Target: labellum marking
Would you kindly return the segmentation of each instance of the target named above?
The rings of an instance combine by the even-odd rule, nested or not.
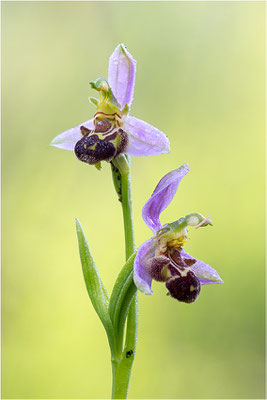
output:
[[[194,259],[186,259],[181,256],[182,247],[176,248],[169,247],[169,243],[167,243],[165,254],[158,255],[156,251],[153,257],[146,259],[146,269],[151,278],[157,281],[164,281],[167,288],[170,296],[182,302],[191,303],[196,300],[200,292],[200,282],[190,267],[192,265],[197,261]]]
[[[97,145],[97,143],[94,144],[88,148],[91,150],[95,150],[95,149]],[[85,146],[87,145],[83,145]],[[85,148],[87,147],[83,147]]]
[[[109,119],[104,119],[96,123],[95,129],[91,131],[90,130],[76,143],[74,151],[78,159],[89,164],[96,164],[103,160],[108,162],[122,153],[126,151],[128,144],[128,137],[127,133],[120,128],[116,128]],[[84,132],[83,127],[81,127],[81,131]]]
[[[97,111],[94,115],[94,122],[97,126],[99,118],[101,120],[109,120],[113,122],[115,122],[116,126],[119,127],[123,125],[122,119],[121,115],[116,112],[112,113],[106,113],[101,111]]]
[[[196,260],[194,259],[189,259],[183,258],[183,260],[186,264],[187,266],[191,266],[196,263]]]
[[[166,286],[171,296],[179,301],[187,303],[192,303],[197,299],[200,292],[200,283],[198,279],[192,271],[188,270],[186,276],[178,276],[171,279],[166,282]]]
[[[91,132],[92,131],[84,126],[80,126],[80,130],[83,136],[84,135],[85,135]]]

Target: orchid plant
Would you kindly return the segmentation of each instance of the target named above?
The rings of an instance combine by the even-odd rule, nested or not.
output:
[[[93,306],[105,328],[110,346],[113,378],[112,391],[112,399],[125,399],[127,396],[132,367],[136,351],[137,325],[138,314],[137,305],[137,289],[146,294],[152,294],[151,285],[153,280],[164,282],[170,296],[181,302],[190,303],[196,301],[202,284],[223,283],[217,272],[208,265],[184,252],[183,248],[188,238],[187,228],[191,226],[202,227],[212,224],[211,220],[198,213],[189,214],[171,223],[162,226],[159,219],[161,213],[171,202],[183,177],[189,172],[187,163],[164,176],[159,182],[150,198],[143,207],[143,220],[152,231],[154,236],[145,242],[135,251],[132,209],[130,171],[130,156],[144,156],[168,153],[170,149],[169,140],[165,134],[150,124],[129,115],[130,108],[133,100],[136,69],[136,62],[123,43],[119,44],[112,54],[109,61],[108,81],[102,77],[90,82],[91,87],[99,92],[99,100],[90,96],[89,100],[96,106],[96,112],[92,118],[58,135],[52,140],[51,145],[63,149],[73,151],[77,159],[101,169],[103,161],[110,163],[114,186],[122,206],[125,237],[125,255],[126,261],[114,285],[111,295],[109,296],[99,275],[80,222],[76,219],[76,225],[82,269],[87,290]]]

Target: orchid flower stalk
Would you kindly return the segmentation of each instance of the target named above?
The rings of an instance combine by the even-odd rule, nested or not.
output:
[[[136,352],[138,315],[137,302],[137,289],[146,294],[152,294],[151,285],[152,279],[164,282],[170,295],[180,301],[192,302],[197,298],[202,284],[222,282],[217,272],[207,265],[184,253],[183,248],[187,238],[187,226],[197,226],[195,227],[210,225],[211,221],[197,213],[188,215],[173,223],[162,226],[159,220],[160,214],[172,200],[180,182],[189,170],[187,164],[171,172],[161,179],[152,195],[143,208],[143,218],[154,234],[153,238],[149,239],[135,251],[132,211],[130,168],[130,156],[142,156],[163,154],[169,152],[169,140],[165,134],[150,124],[129,115],[130,108],[133,100],[136,69],[136,62],[125,46],[120,43],[111,55],[109,62],[108,79],[100,78],[90,82],[91,87],[99,92],[99,99],[90,98],[91,103],[96,106],[96,112],[92,118],[58,135],[52,141],[50,145],[73,152],[78,160],[101,169],[103,161],[110,163],[115,190],[121,203],[123,213],[125,240],[125,264],[118,276],[110,296],[107,292],[101,279],[89,248],[88,243],[80,223],[77,219],[76,226],[81,261],[84,278],[90,300],[106,331],[111,353],[113,382],[112,387],[112,399],[126,399],[131,375],[131,371]]]

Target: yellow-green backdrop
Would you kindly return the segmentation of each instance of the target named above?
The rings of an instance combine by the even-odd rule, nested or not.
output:
[[[151,233],[142,220],[141,209],[160,178],[169,171],[189,161],[190,172],[181,184],[173,202],[162,215],[162,223],[171,222],[190,212],[211,214],[215,226],[190,232],[191,239],[185,250],[216,268],[225,284],[204,287],[197,302],[190,305],[177,302],[167,296],[164,285],[155,283],[153,296],[139,295],[140,318],[137,352],[129,394],[129,398],[264,398],[264,2],[2,2],[2,234],[2,398],[78,398],[109,398],[111,383],[110,355],[104,331],[89,301],[83,279],[78,252],[74,218],[80,218],[102,278],[109,292],[124,261],[123,229],[120,206],[113,188],[108,163],[101,171],[77,161],[73,153],[50,147],[49,143],[57,134],[90,118],[95,111],[86,98],[94,94],[88,84],[90,80],[107,75],[109,56],[118,43],[124,42],[138,62],[134,103],[130,113],[156,126],[170,136],[171,154],[132,159],[132,177],[136,246],[150,237]]]

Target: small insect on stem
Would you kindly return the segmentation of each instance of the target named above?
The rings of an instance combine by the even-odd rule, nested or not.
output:
[[[133,353],[133,350],[129,350],[131,351],[127,351],[126,354],[126,358],[130,358]]]

